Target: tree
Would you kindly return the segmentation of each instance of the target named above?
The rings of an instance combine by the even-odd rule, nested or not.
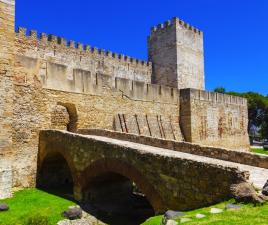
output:
[[[263,122],[262,125],[261,131],[262,137],[266,138],[267,140],[268,138],[268,107],[266,107],[266,109]]]
[[[226,93],[226,89],[225,88],[220,86],[221,87],[216,87],[214,90],[214,92],[221,93],[223,94]]]

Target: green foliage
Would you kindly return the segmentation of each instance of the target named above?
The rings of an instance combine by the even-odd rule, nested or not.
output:
[[[268,151],[263,149],[264,148],[252,148],[251,151],[255,153],[263,154],[268,155]]]
[[[214,92],[223,93],[223,94],[226,93],[226,89],[223,87],[216,87],[214,90]]]
[[[0,213],[0,225],[55,225],[58,221],[63,219],[61,213],[70,206],[77,205],[73,202],[65,199],[45,192],[40,190],[34,189],[26,189],[15,193],[13,198],[0,201],[9,204],[9,211]]]
[[[267,224],[268,218],[268,205],[266,204],[262,206],[256,206],[256,207],[251,204],[241,205],[242,208],[239,210],[226,210],[225,207],[226,204],[235,202],[231,199],[230,201],[221,203],[214,206],[208,207],[187,212],[185,217],[189,218],[193,221],[182,223],[188,225],[239,225],[263,225]],[[160,225],[162,217],[158,215],[157,217],[153,217],[149,219],[141,225]],[[211,214],[209,210],[213,207],[223,209],[223,212],[219,214]],[[199,219],[195,218],[197,213],[206,215],[206,217]]]

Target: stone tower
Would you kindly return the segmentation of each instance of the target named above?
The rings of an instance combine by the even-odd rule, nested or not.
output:
[[[149,59],[153,64],[152,83],[159,84],[181,89],[190,88],[205,90],[204,77],[204,64],[203,41],[203,33],[195,28],[177,18],[173,18],[172,21],[168,21],[164,23],[152,28],[150,36],[148,37]]]
[[[12,181],[12,173],[10,159],[12,152],[12,127],[13,105],[13,83],[12,78],[13,74],[14,52],[14,39],[15,35],[14,31],[15,7],[15,0],[0,0],[0,198],[9,197],[11,193]]]

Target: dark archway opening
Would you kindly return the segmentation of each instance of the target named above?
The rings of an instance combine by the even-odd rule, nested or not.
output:
[[[76,132],[77,130],[78,116],[77,112],[76,107],[74,104],[70,103],[66,103],[58,102],[58,106],[59,105],[66,107],[67,110],[69,114],[69,123],[67,125],[67,131],[72,132]]]
[[[47,192],[66,198],[72,200],[74,199],[73,194],[73,181],[70,169],[67,162],[66,161],[62,155],[58,153],[54,153],[56,154],[49,154],[44,160],[38,172],[37,177],[37,188],[44,190]]]
[[[112,225],[138,225],[145,221],[148,218],[154,215],[154,210],[144,194],[140,191],[134,182],[123,176],[119,174],[111,172],[107,172],[102,174],[91,179],[86,187],[83,191],[84,199],[83,208],[92,214],[105,223]]]

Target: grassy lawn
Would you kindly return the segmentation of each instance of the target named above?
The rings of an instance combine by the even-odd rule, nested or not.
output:
[[[232,203],[234,200],[229,200],[231,201],[218,204],[213,207],[224,209],[223,213],[217,214],[210,214],[210,210],[212,207],[209,207],[191,211],[187,212],[185,217],[193,219],[192,221],[186,222],[182,224],[191,225],[244,225],[268,225],[268,203],[262,206],[258,206],[254,207],[254,206],[250,204],[246,205],[240,205],[243,207],[240,209],[235,211],[229,210],[225,210],[225,206],[228,203]],[[161,223],[162,216],[157,216],[147,220],[147,221],[141,225],[160,225]],[[198,219],[194,216],[199,213],[206,215],[206,217]]]
[[[14,197],[9,199],[4,200],[0,200],[0,203],[5,203],[9,205],[9,211],[5,212],[0,212],[0,225],[55,225],[58,221],[62,219],[61,213],[70,206],[77,205],[73,202],[51,194],[35,189],[27,189],[15,193]],[[39,217],[39,221],[35,219]]]
[[[268,155],[268,150],[264,150],[263,148],[251,148],[251,151],[255,153],[263,154]]]
[[[76,204],[73,202],[62,198],[36,189],[28,189],[15,193],[13,198],[0,201],[9,205],[10,210],[6,212],[0,212],[0,225],[56,225],[57,222],[62,219],[61,213],[70,206]],[[261,206],[254,206],[250,204],[246,205],[242,205],[241,209],[234,211],[224,209],[226,204],[233,203],[234,199],[230,201],[218,204],[212,207],[223,209],[225,210],[219,214],[210,214],[211,207],[204,208],[187,212],[185,217],[193,219],[192,221],[186,222],[187,225],[203,225],[207,224],[220,225],[253,225],[268,225],[268,204]],[[157,216],[147,220],[143,225],[161,225],[162,216]],[[198,212],[207,216],[198,220],[195,216]],[[36,218],[40,218],[39,222]]]

